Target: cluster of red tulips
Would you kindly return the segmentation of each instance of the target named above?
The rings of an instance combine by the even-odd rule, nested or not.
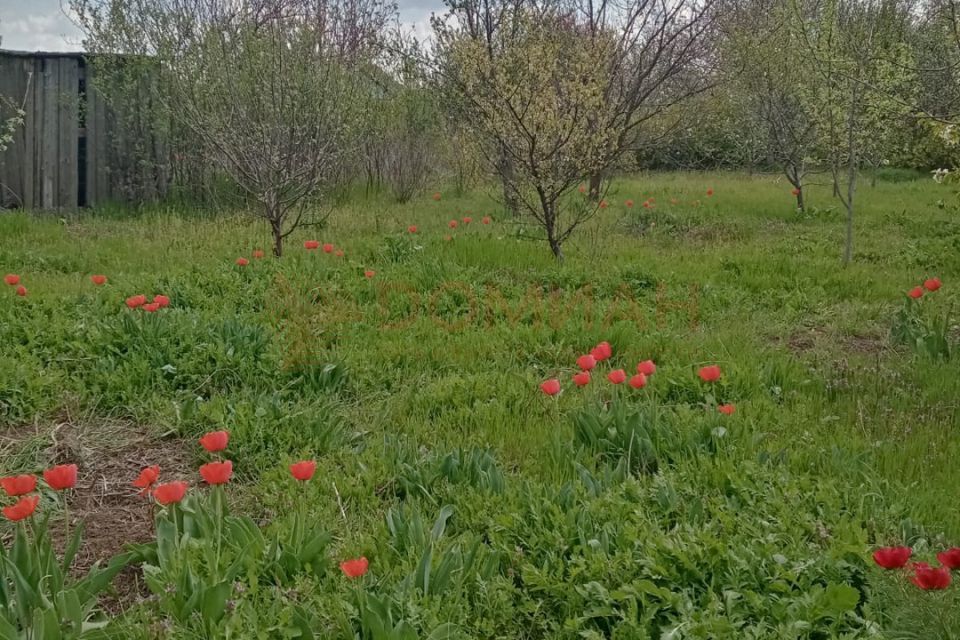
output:
[[[922,284],[922,286],[917,286],[911,289],[907,294],[911,299],[919,299],[927,292],[934,292],[940,289],[942,285],[941,279],[935,277],[925,280]]]
[[[576,387],[583,387],[591,382],[591,373],[599,363],[612,358],[612,347],[608,342],[604,341],[595,346],[590,352],[577,358],[576,364],[579,371],[571,377]],[[638,363],[635,374],[629,377],[624,369],[614,369],[607,373],[607,380],[616,386],[626,382],[631,387],[638,390],[644,388],[648,383],[649,378],[656,372],[657,368],[653,360],[648,359]],[[705,382],[715,382],[721,378],[721,368],[717,365],[708,365],[699,369],[698,376]],[[554,377],[541,383],[540,388],[542,392],[549,396],[555,396],[561,392],[561,382]],[[724,404],[717,407],[719,412],[728,415],[734,413],[736,407],[732,404]]]
[[[141,294],[128,297],[125,301],[126,306],[130,309],[135,309],[139,308],[148,313],[154,313],[163,308],[169,307],[170,303],[170,299],[167,295],[158,294],[154,296],[152,302],[147,302],[147,296]]]
[[[457,219],[451,219],[448,223],[448,227],[451,229],[457,229],[461,224],[465,226],[469,225],[473,222],[473,218],[468,215],[463,217],[459,222]],[[489,216],[483,216],[480,221],[482,225],[488,225],[492,223],[492,218]],[[410,228],[412,233],[416,233],[416,226]]]
[[[960,569],[960,548],[954,547],[936,554],[940,567],[934,567],[925,562],[915,562],[910,565],[910,569],[913,573],[909,580],[922,590],[943,590],[950,586],[952,580],[951,571]],[[890,570],[906,568],[913,552],[910,547],[900,547],[886,547],[878,549],[873,553],[873,558],[878,566]]]
[[[39,503],[40,496],[34,493],[37,487],[38,479],[35,475],[29,474],[18,475],[0,478],[0,486],[9,498],[19,498],[14,504],[2,507],[2,512],[5,518],[15,522],[23,520],[33,515]],[[66,464],[52,467],[43,471],[42,476],[46,484],[54,491],[62,491],[73,488],[77,481],[77,464]]]
[[[17,296],[24,297],[27,295],[28,291],[21,283],[21,277],[16,274],[7,274],[4,278],[5,283],[11,287],[15,287],[14,291]]]
[[[654,197],[650,197],[642,203],[642,206],[647,209],[655,208],[656,201]],[[633,207],[635,202],[631,199],[627,199],[624,204],[628,209]],[[677,201],[676,200],[672,200],[671,203],[676,205]]]
[[[233,465],[231,460],[223,458],[221,454],[227,449],[229,442],[229,433],[226,429],[207,433],[199,439],[199,443],[206,452],[217,455],[215,460],[199,466],[199,473],[204,482],[211,486],[224,485],[230,481],[233,471]],[[163,507],[181,502],[187,494],[189,486],[184,480],[158,484],[161,472],[159,465],[154,465],[143,468],[132,484],[138,489],[141,496],[151,496]],[[296,481],[303,482],[311,480],[316,473],[317,463],[313,460],[303,460],[289,464],[289,472]],[[352,579],[366,574],[369,563],[365,557],[343,561],[340,566],[344,574]],[[74,479],[77,470],[74,466]]]

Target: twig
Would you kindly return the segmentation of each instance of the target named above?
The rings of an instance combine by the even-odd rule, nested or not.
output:
[[[332,485],[334,489],[339,509],[344,520],[346,522],[347,518],[342,502],[340,494],[334,481]]]

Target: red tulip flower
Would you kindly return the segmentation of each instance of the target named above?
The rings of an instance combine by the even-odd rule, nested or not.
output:
[[[37,479],[35,476],[27,474],[0,478],[0,485],[9,497],[18,497],[32,492],[36,489]]]
[[[234,263],[238,266],[243,267],[248,266],[249,262],[246,258],[242,257],[238,257]]]
[[[374,270],[365,270],[364,274],[366,278],[371,279],[377,274]]]
[[[179,481],[157,485],[153,490],[152,494],[159,504],[164,505],[179,503],[184,497],[188,488],[188,483]]]
[[[485,225],[487,225],[491,224],[492,220],[491,216],[486,216],[481,219],[481,223]]]
[[[335,248],[333,244],[329,243],[325,243],[323,246],[323,252],[328,254],[333,253],[333,252]]]
[[[907,295],[913,299],[917,299],[921,298],[924,294],[924,290],[921,286],[917,286],[910,290]]]
[[[252,257],[256,259],[262,259],[265,255],[263,250],[257,249],[252,252]]]
[[[590,382],[591,377],[589,371],[582,371],[573,375],[573,381],[577,387],[582,387],[586,385]]]
[[[602,200],[599,204],[599,208],[601,209],[605,209],[609,206],[606,200]]]
[[[634,205],[634,201],[631,199],[629,199],[625,201],[625,206],[628,208],[632,208]]]
[[[710,197],[714,195],[714,191],[712,188],[708,188],[706,192],[706,194],[709,198]]]
[[[221,462],[213,462],[202,465],[199,469],[200,476],[209,484],[214,485],[225,484],[231,479],[233,469],[231,460],[226,460]]]
[[[337,250],[334,254],[338,257],[342,257],[345,255],[343,250]]]
[[[935,277],[924,281],[923,285],[926,290],[932,292],[936,291],[941,288],[942,284],[940,279]]]
[[[363,557],[345,561],[340,564],[340,568],[345,575],[350,578],[357,578],[361,577],[367,573],[369,565],[367,558]]]
[[[647,382],[646,376],[642,373],[638,373],[631,377],[628,383],[632,388],[636,389],[640,389],[646,386]]]
[[[142,307],[143,310],[149,313],[155,313],[160,309],[160,305],[157,303],[150,303],[148,304],[144,304]]]
[[[938,553],[937,556],[938,561],[945,567],[954,570],[960,569],[960,548],[955,547],[948,550]]]
[[[916,563],[914,566],[914,576],[911,577],[911,581],[922,590],[942,590],[947,588],[951,582],[951,577],[950,570],[945,567],[940,567],[934,568],[925,563]]]
[[[169,297],[159,294],[154,296],[153,303],[157,304],[160,308],[164,308],[169,307],[170,301]]]
[[[540,388],[546,395],[550,396],[554,396],[560,392],[561,388],[559,380],[555,379],[549,379],[540,384]]]
[[[304,248],[307,250],[314,250],[319,249],[320,245],[319,241],[315,240],[308,240],[304,242]]]
[[[2,511],[4,516],[9,520],[14,522],[22,520],[29,517],[34,513],[39,502],[39,496],[35,495],[21,498],[18,502],[13,505],[3,507]]]
[[[125,303],[128,308],[133,309],[137,308],[141,306],[146,303],[146,296],[141,294],[139,295],[131,296],[126,299]]]
[[[472,217],[471,217],[467,216],[469,217],[464,217],[462,220],[463,224],[468,225],[472,222]]]
[[[459,223],[455,220],[450,220],[448,223],[448,227],[452,229],[453,229],[457,228],[458,224]]]
[[[656,372],[656,366],[653,360],[646,360],[641,362],[637,366],[637,372],[649,376]]]
[[[578,367],[583,371],[590,371],[595,367],[597,362],[594,356],[589,354],[587,354],[579,357],[576,362]]]
[[[439,201],[441,198],[441,193],[439,192],[435,192],[432,197],[434,201]]]
[[[92,275],[91,278],[92,283],[97,286],[101,286],[105,284],[108,280],[106,276],[102,275]]]
[[[21,285],[16,288],[15,292],[17,296],[22,297],[23,297],[27,296],[28,292],[27,288],[22,285]]]
[[[721,371],[719,366],[715,365],[708,365],[710,366],[705,366],[699,369],[698,376],[705,382],[716,382],[721,376]]]
[[[59,465],[43,471],[43,477],[47,484],[53,489],[58,491],[72,488],[76,485],[78,468],[76,464],[67,464],[65,465]]]
[[[20,280],[20,276],[16,274],[7,274],[4,278],[5,284],[12,286],[19,284]]]
[[[582,194],[586,193],[586,186],[581,184],[578,188],[578,192]]]
[[[160,472],[160,467],[157,465],[143,468],[137,478],[132,483],[134,487],[141,489],[140,495],[144,495],[150,492],[151,487],[156,483],[159,478]]]
[[[312,461],[302,461],[291,464],[289,468],[291,474],[297,481],[305,481],[309,480],[313,477],[318,463]]]
[[[199,439],[199,442],[204,449],[209,452],[216,452],[223,451],[228,446],[229,436],[229,432],[221,429],[220,431],[210,432],[206,434]]]
[[[610,372],[607,377],[610,382],[614,384],[619,384],[623,383],[626,379],[626,372],[622,369],[618,369]]]
[[[877,549],[873,554],[873,558],[877,565],[886,569],[896,569],[904,567],[912,554],[912,549],[908,547],[903,546],[899,547],[888,547]]]
[[[609,343],[604,341],[599,344],[591,350],[591,355],[599,362],[608,359],[612,356],[612,349]]]
[[[800,195],[800,191],[798,188],[794,188],[791,190],[791,194],[795,197]]]
[[[413,234],[417,233],[417,226],[415,225],[410,225],[407,230],[408,230],[409,233]]]
[[[731,404],[718,405],[717,410],[724,415],[732,415],[735,411],[735,405]]]

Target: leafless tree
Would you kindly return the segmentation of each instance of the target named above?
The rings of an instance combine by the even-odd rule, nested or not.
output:
[[[445,15],[434,17],[432,23],[441,43],[447,43],[459,38],[467,38],[481,45],[491,67],[502,53],[503,34],[516,34],[518,13],[529,8],[529,0],[445,0],[447,11]],[[516,216],[520,210],[520,205],[510,184],[515,172],[513,161],[507,149],[497,149],[494,161],[494,169],[501,179],[503,204],[508,211]],[[445,94],[448,110],[455,119],[462,118],[464,113],[463,97],[453,83],[453,92]],[[442,64],[450,59],[441,55],[438,60]],[[445,75],[450,75],[454,71],[446,68]]]
[[[316,200],[337,176],[340,163],[353,150],[358,115],[355,98],[361,84],[361,73],[376,53],[378,38],[394,8],[377,0],[71,0],[85,33],[88,52],[125,55],[100,57],[99,77],[106,79],[128,73],[138,62],[150,68],[142,71],[158,74],[155,97],[164,107],[164,116],[190,135],[200,149],[225,172],[255,206],[255,212],[269,223],[276,256],[282,255],[284,239],[302,225],[319,223]]]
[[[612,144],[602,168],[590,176],[589,194],[594,199],[599,199],[604,172],[615,166],[629,152],[637,148],[644,124],[718,82],[715,42],[722,0],[570,0],[570,7],[584,27],[586,37],[606,50],[607,67],[595,71],[605,82],[604,110],[587,118],[587,126],[601,136],[611,138]]]

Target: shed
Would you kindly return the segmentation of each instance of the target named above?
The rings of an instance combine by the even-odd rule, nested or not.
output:
[[[92,67],[84,53],[41,52],[24,52],[0,50],[0,95],[23,107],[25,113],[23,126],[14,131],[13,142],[0,156],[0,207],[55,210],[91,206],[109,201],[153,198],[165,191],[165,177],[155,169],[160,165],[160,145],[154,140],[148,141],[153,163],[138,162],[122,139],[130,133],[119,123],[116,112],[92,86]],[[135,110],[138,105],[123,105]]]

